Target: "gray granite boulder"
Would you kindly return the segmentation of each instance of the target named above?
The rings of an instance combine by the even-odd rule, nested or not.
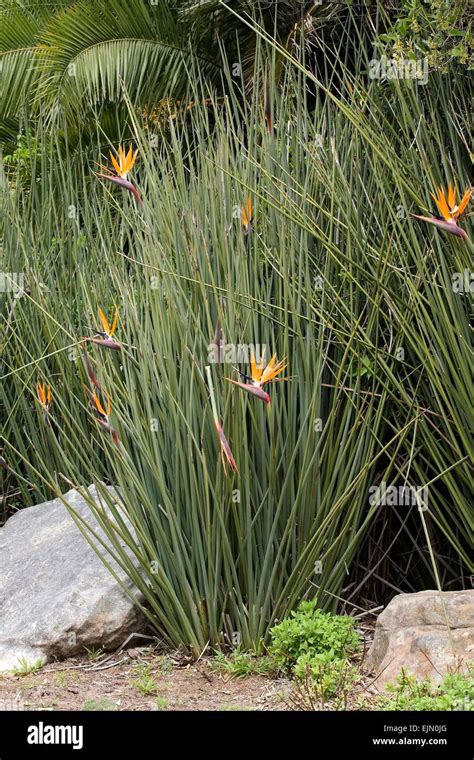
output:
[[[146,627],[145,617],[124,591],[85,539],[61,499],[56,499],[24,509],[11,517],[0,531],[0,671],[8,671],[24,663],[61,659],[85,652],[85,647],[91,648],[114,649],[124,643],[131,633],[143,631]],[[104,535],[84,498],[74,489],[63,496],[70,505],[106,541]],[[108,556],[111,565],[139,602],[144,600],[115,562]],[[100,502],[100,497],[94,485],[87,489],[94,502]],[[104,510],[109,513],[107,506],[103,503]],[[116,498],[113,489],[108,490]],[[100,552],[108,554],[103,547]]]
[[[436,683],[448,672],[463,671],[474,658],[474,590],[447,592],[442,593],[446,617],[438,590],[396,595],[378,617],[373,644],[369,652],[365,665],[366,670],[376,676],[375,686],[382,688],[390,681],[394,682],[402,668],[419,679],[430,678]]]

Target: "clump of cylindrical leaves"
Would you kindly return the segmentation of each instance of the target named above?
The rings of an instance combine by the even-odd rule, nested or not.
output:
[[[269,132],[258,86],[242,111],[243,95],[234,81],[226,102],[203,102],[200,78],[194,82],[196,104],[184,121],[170,121],[167,140],[150,134],[131,109],[128,126],[139,154],[132,173],[143,204],[119,187],[101,180],[94,172],[110,148],[102,134],[90,134],[69,153],[55,129],[36,130],[29,183],[9,179],[4,197],[6,270],[24,275],[23,295],[5,297],[1,397],[6,412],[4,430],[4,483],[25,505],[95,481],[113,510],[110,518],[91,504],[111,543],[115,557],[143,594],[149,621],[168,644],[186,644],[198,655],[207,644],[261,647],[275,622],[317,592],[320,608],[334,611],[346,586],[351,562],[375,516],[392,507],[369,502],[369,488],[382,482],[430,486],[426,526],[441,531],[457,556],[467,562],[467,437],[469,410],[467,298],[451,288],[452,276],[468,267],[469,243],[409,217],[431,206],[429,191],[449,177],[465,186],[464,148],[459,139],[466,102],[461,85],[430,79],[422,94],[409,82],[360,84],[361,58],[354,76],[344,70],[338,94],[313,81],[316,105],[308,111],[304,83],[312,78],[300,63],[289,67],[279,90],[269,87],[275,119]],[[269,403],[225,379],[249,382],[251,353],[262,348],[286,362],[285,381],[268,383]],[[112,352],[100,337],[100,313],[111,315],[119,309]],[[47,426],[35,390],[39,382],[52,388]],[[118,508],[100,482],[113,483],[120,492],[123,506]],[[221,432],[236,464],[228,458]],[[456,112],[455,123],[443,115]],[[80,525],[95,545],[98,540]]]

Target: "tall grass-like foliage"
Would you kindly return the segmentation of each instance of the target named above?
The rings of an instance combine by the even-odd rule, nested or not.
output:
[[[196,101],[211,100],[168,124],[167,140],[146,130],[132,109],[129,116],[140,155],[133,174],[144,204],[93,174],[108,149],[106,136],[98,132],[95,148],[78,146],[73,154],[50,133],[36,133],[30,176],[18,183],[7,175],[3,197],[6,271],[24,273],[24,296],[4,298],[1,396],[5,411],[4,446],[7,488],[16,488],[26,504],[74,486],[98,482],[112,509],[112,518],[91,504],[113,545],[115,557],[145,595],[148,618],[166,643],[188,645],[197,655],[207,644],[259,646],[273,624],[305,598],[317,596],[321,608],[335,610],[353,558],[377,514],[392,507],[369,503],[369,488],[382,482],[430,487],[428,510],[422,514],[428,530],[441,530],[455,555],[467,564],[469,516],[466,494],[468,483],[469,360],[466,295],[452,289],[453,275],[469,267],[470,244],[410,218],[432,206],[429,191],[450,180],[466,187],[466,103],[462,84],[432,76],[423,91],[412,81],[386,85],[362,78],[363,59],[354,74],[344,70],[329,90],[312,76],[301,61],[289,65],[281,90],[269,92],[274,129],[268,131],[258,91],[250,102],[229,75],[230,97],[215,102],[198,75],[193,75]],[[267,346],[267,356],[286,357],[288,380],[271,384],[269,406],[225,380],[238,378],[234,362],[214,363],[215,338],[228,346]],[[81,357],[84,349],[111,403],[110,421],[120,444],[98,423],[83,386],[92,387]],[[114,352],[81,340],[99,328],[98,307],[110,317],[116,305],[120,315],[115,337],[123,348]],[[239,471],[222,466],[205,367],[209,365],[217,411]],[[47,423],[34,389],[38,381],[51,386],[52,400]],[[252,229],[244,235],[241,206],[253,200]],[[100,483],[114,483],[122,496],[118,507]],[[138,572],[121,546],[124,540],[140,562]],[[305,100],[308,82],[317,94],[311,110]],[[264,69],[259,56],[255,76]]]

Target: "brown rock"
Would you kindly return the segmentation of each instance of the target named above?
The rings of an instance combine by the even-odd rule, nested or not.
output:
[[[365,664],[366,670],[376,676],[375,685],[382,690],[389,681],[394,682],[402,668],[419,679],[430,678],[438,684],[447,672],[463,671],[474,658],[474,590],[451,592],[443,592],[442,599],[439,592],[430,590],[409,594],[400,594],[393,599],[377,620],[374,641]]]

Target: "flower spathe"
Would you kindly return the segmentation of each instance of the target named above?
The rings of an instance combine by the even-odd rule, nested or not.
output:
[[[101,385],[96,375],[88,354],[85,348],[82,352],[82,357],[84,366],[87,374],[93,386],[99,390],[101,390]]]
[[[221,458],[225,473],[227,476],[226,465],[226,460],[234,472],[238,473],[238,468],[226,437],[224,433],[222,425],[219,419],[215,397],[210,366],[206,366],[205,370],[207,375],[213,418],[220,444],[220,450]]]
[[[225,462],[227,461],[231,468],[234,472],[238,473],[238,468],[226,437],[223,430],[222,426],[219,420],[215,420],[216,429],[218,434],[221,450],[221,457],[223,465],[225,471]]]

